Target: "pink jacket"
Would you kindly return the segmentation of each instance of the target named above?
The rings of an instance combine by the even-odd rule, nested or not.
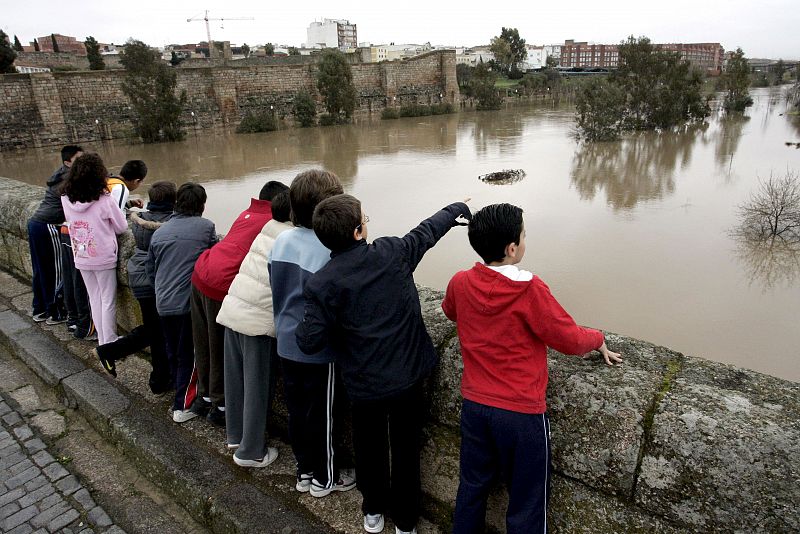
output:
[[[69,200],[67,196],[62,196],[61,201],[69,230],[76,268],[84,270],[105,270],[115,268],[117,263],[117,235],[125,232],[128,228],[125,216],[109,194],[103,194],[98,200],[87,203],[80,202],[74,203]]]

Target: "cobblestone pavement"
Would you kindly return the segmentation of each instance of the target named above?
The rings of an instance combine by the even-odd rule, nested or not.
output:
[[[0,393],[0,415],[2,422],[0,435],[0,532],[14,534],[56,532],[71,533],[124,533],[122,529],[116,526],[102,507],[96,504],[88,490],[49,452],[45,443],[36,434],[21,413],[9,404],[10,396]]]

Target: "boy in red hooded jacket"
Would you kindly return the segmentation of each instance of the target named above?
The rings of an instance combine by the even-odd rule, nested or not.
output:
[[[584,354],[598,349],[608,365],[622,361],[619,354],[608,351],[602,332],[578,326],[551,294],[547,285],[531,273],[517,268],[525,253],[525,234],[521,208],[508,204],[499,204],[486,207],[474,214],[468,229],[469,242],[483,260],[471,269],[457,273],[450,281],[442,307],[448,318],[456,322],[463,360],[460,472],[453,533],[483,533],[488,492],[494,479],[500,473],[509,493],[509,504],[506,517],[507,533],[512,534],[546,532],[546,514],[550,475],[549,421],[546,412],[545,396],[547,385],[547,346],[566,354]]]

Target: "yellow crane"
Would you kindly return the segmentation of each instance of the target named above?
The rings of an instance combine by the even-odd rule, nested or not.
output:
[[[209,18],[208,14],[208,10],[205,9],[204,16],[198,15],[187,19],[187,22],[200,21],[205,21],[205,23],[207,34],[207,39],[209,50],[209,58],[211,58],[213,53],[213,42],[211,38],[210,30],[209,21],[221,21],[224,26],[224,20],[256,20],[252,17],[221,18]]]

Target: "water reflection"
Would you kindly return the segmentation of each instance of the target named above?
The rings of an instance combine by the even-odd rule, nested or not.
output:
[[[464,113],[460,124],[460,128],[467,128],[471,129],[470,135],[473,140],[477,156],[486,156],[490,150],[497,148],[500,154],[505,155],[514,154],[520,149],[528,115],[520,109],[518,113],[498,113],[484,112]]]
[[[738,149],[745,125],[750,121],[750,117],[742,115],[722,116],[719,121],[719,128],[716,133],[715,159],[719,171],[725,174],[728,180],[730,180],[734,157]]]
[[[790,286],[800,278],[800,242],[783,240],[779,238],[767,239],[756,239],[739,236],[734,238],[736,245],[735,254],[744,269],[751,284],[758,283],[764,292],[777,286]]]
[[[696,138],[706,132],[708,124],[695,124],[678,131],[642,134],[615,143],[587,143],[580,145],[574,157],[570,179],[583,200],[592,200],[601,190],[605,190],[607,202],[616,210],[632,209],[640,202],[660,199],[673,193],[675,188],[675,170],[689,165]]]

